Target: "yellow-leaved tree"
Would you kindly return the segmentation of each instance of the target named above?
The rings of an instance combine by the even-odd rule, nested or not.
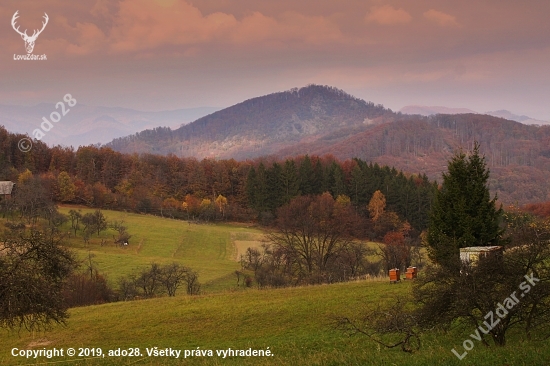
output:
[[[386,198],[380,190],[374,191],[374,193],[368,205],[368,209],[371,217],[373,221],[378,221],[384,212],[386,205]]]

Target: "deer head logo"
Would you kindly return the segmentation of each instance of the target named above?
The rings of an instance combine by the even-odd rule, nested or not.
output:
[[[19,31],[19,25],[16,29],[16,20],[19,16],[18,15],[18,11],[16,11],[12,18],[12,22],[11,23],[14,30],[19,34],[20,34],[25,43],[25,47],[28,54],[32,53],[34,48],[35,42],[37,38],[45,28],[47,24],[49,19],[47,14],[45,13],[44,17],[45,21],[41,30],[34,30],[32,36],[28,36],[26,32],[27,30],[23,32]]]

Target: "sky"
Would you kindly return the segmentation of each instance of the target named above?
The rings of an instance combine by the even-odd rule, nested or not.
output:
[[[334,86],[360,98],[397,110],[407,105],[461,107],[483,112],[505,109],[541,120],[550,120],[550,1],[540,0],[414,0],[89,0],[69,1],[47,0],[3,0],[0,5],[0,104],[33,105],[39,103],[57,103],[68,93],[82,104],[155,111],[206,106],[227,107],[253,97],[313,84]],[[16,28],[29,35],[41,28],[45,12],[50,20],[36,40],[33,55],[46,55],[47,61],[14,60],[17,56],[27,54],[22,37],[12,28],[12,18],[17,10]]]

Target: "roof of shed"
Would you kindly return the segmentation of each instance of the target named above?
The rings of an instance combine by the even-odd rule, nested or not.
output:
[[[500,250],[504,247],[500,246],[480,246],[476,247],[470,247],[460,248],[460,252],[487,252]]]
[[[0,181],[0,194],[5,194],[3,195],[11,194],[13,189],[14,183],[10,181]]]

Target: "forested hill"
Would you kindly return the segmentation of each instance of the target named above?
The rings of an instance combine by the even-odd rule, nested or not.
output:
[[[251,99],[201,118],[192,123],[173,131],[168,128],[160,128],[144,131],[135,135],[114,140],[107,145],[118,151],[129,153],[141,153],[174,154],[181,157],[194,157],[201,158],[210,157],[244,159],[273,154],[284,148],[300,143],[315,140],[329,133],[352,128],[361,128],[367,125],[383,121],[385,116],[391,117],[394,113],[381,106],[356,98],[338,89],[326,86],[311,85],[306,87],[272,94]]]
[[[321,156],[330,154],[342,160],[357,158],[395,167],[406,172],[422,172],[432,179],[440,180],[451,155],[460,148],[469,149],[477,139],[491,171],[490,189],[505,203],[524,203],[545,201],[550,199],[547,183],[550,179],[550,126],[526,125],[502,118],[478,114],[435,115],[428,117],[417,115],[404,115],[356,98],[334,87],[311,85],[310,86],[251,99],[207,116],[173,131],[167,128],[144,131],[136,135],[118,139],[108,145],[117,151],[131,153],[173,154],[179,157],[234,159],[240,160],[270,155],[282,159],[306,154]]]
[[[474,141],[478,141],[491,171],[490,186],[493,194],[497,194],[502,201],[508,203],[522,203],[546,201],[550,198],[550,191],[547,183],[550,179],[550,126],[533,126],[486,115],[471,114],[439,115],[429,117],[415,116],[400,116],[394,122],[371,126],[366,130],[353,135],[329,134],[320,140],[293,146],[278,152],[281,157],[293,156],[306,153],[320,155],[329,153],[341,159],[355,157],[385,165],[393,166],[407,172],[423,172],[430,178],[440,181],[442,172],[446,171],[448,158],[459,149],[469,150],[473,147]]]

